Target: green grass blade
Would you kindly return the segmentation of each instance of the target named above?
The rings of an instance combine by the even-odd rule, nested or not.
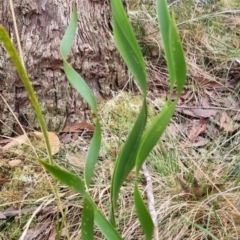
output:
[[[208,230],[199,225],[192,222],[189,222],[190,224],[196,227],[202,231],[207,235],[210,237],[214,240],[219,240],[217,237]]]
[[[170,81],[170,87],[171,91],[172,91],[176,81],[176,77],[174,69],[174,66],[172,62],[171,48],[170,43],[170,36],[169,31],[171,27],[172,23],[168,9],[168,7],[166,1],[167,0],[157,0],[157,11],[159,27],[161,32],[163,42],[164,50],[168,68]]]
[[[147,90],[146,68],[141,51],[128,19],[126,13],[120,0],[111,0],[111,3],[113,15],[113,29],[115,42],[119,51],[121,55],[138,84],[144,96],[146,96]]]
[[[142,138],[136,160],[136,171],[137,175],[140,170],[143,163],[153,148],[156,144],[163,133],[167,126],[170,121],[175,109],[177,101],[176,101],[172,103],[168,102],[166,104],[160,113],[155,118],[152,123],[142,137]]]
[[[0,41],[2,41],[6,50],[10,56],[11,59],[14,65],[23,84],[28,94],[29,99],[33,107],[40,125],[43,134],[47,149],[51,164],[53,164],[53,160],[51,152],[51,149],[48,137],[46,125],[44,120],[38,100],[35,93],[31,82],[27,74],[26,70],[21,61],[16,49],[12,43],[10,38],[8,34],[4,28],[0,24]]]
[[[88,193],[86,192],[84,182],[81,178],[63,169],[56,166],[51,165],[44,161],[40,160],[40,164],[42,164],[45,169],[52,174],[55,178],[59,180],[64,184],[71,188],[82,195],[91,205],[94,211],[94,221],[97,226],[106,238],[106,239],[111,240],[113,239],[120,240],[122,239],[116,230],[109,222],[99,210]]]
[[[77,11],[76,7],[74,7],[71,18],[69,24],[68,28],[67,28],[63,37],[60,45],[61,53],[63,58],[66,59],[70,51],[75,38],[77,27]]]
[[[64,70],[67,77],[67,78],[71,84],[82,96],[90,106],[94,113],[97,114],[97,106],[95,98],[90,88],[89,87],[79,74],[70,66],[66,60],[67,56],[69,53],[76,33],[77,25],[77,11],[75,7],[68,27],[61,42],[60,47],[60,51],[63,58],[64,66]]]
[[[101,144],[101,127],[98,121],[96,123],[94,134],[92,139],[91,140],[90,146],[88,152],[87,158],[84,170],[84,177],[87,188],[90,184],[94,169],[95,165],[97,162]]]
[[[94,210],[91,204],[87,199],[84,199],[84,205],[82,213],[82,240],[94,240]]]
[[[147,107],[146,102],[144,99],[143,104],[141,110],[132,130],[129,135],[125,143],[117,160],[114,170],[111,187],[111,199],[114,211],[116,209],[116,205],[119,192],[122,185],[124,181],[134,166],[135,164],[136,155],[140,140],[144,130],[146,124],[147,116]]]
[[[180,96],[184,86],[187,74],[187,69],[185,59],[185,57],[182,45],[177,28],[175,24],[174,17],[172,20],[173,23],[170,28],[170,42],[171,56],[172,62],[175,72],[177,89],[178,91],[178,96]]]
[[[152,238],[154,227],[154,225],[151,217],[144,203],[136,183],[135,182],[134,193],[134,201],[136,209],[136,212],[142,228],[145,234],[147,240],[151,240]]]

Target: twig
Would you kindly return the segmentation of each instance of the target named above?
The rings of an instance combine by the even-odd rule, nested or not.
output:
[[[151,177],[147,169],[147,167],[145,161],[142,166],[143,173],[145,177],[147,184],[146,190],[148,201],[148,206],[150,213],[154,226],[154,240],[158,240],[159,238],[158,233],[158,229],[157,214],[154,205],[154,200],[153,189]]]

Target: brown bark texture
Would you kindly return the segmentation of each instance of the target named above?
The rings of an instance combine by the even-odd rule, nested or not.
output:
[[[24,61],[28,73],[38,97],[49,131],[60,131],[64,126],[77,121],[85,120],[87,107],[79,94],[71,87],[64,74],[62,59],[60,53],[60,42],[68,25],[73,7],[72,2],[63,0],[14,0],[13,3],[17,21],[17,25],[20,37]],[[86,81],[93,91],[98,101],[110,96],[111,92],[123,87],[127,79],[127,70],[115,46],[112,33],[111,22],[111,12],[109,0],[77,0],[78,22],[78,28],[76,37],[68,60]],[[0,43],[0,93],[5,99],[17,117],[23,125],[31,128],[38,129],[38,122],[31,106],[26,92],[6,52]],[[16,121],[1,97],[0,100],[0,135],[11,135],[13,131],[18,131]],[[6,29],[16,46],[16,36],[14,30],[12,18],[10,10],[9,1],[3,0],[0,3],[0,22]]]

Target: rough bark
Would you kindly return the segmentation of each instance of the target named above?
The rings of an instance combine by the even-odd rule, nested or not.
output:
[[[25,64],[31,80],[40,102],[49,130],[56,131],[62,129],[64,125],[84,119],[87,107],[79,95],[69,84],[64,74],[62,60],[60,54],[60,42],[68,25],[72,10],[72,4],[64,0],[14,0],[14,6],[21,42]],[[89,0],[77,0],[78,18],[78,30],[75,42],[68,60],[87,82],[92,89],[98,101],[100,101],[111,94],[111,90],[116,90],[123,87],[127,79],[127,73],[126,68],[117,51],[114,43],[111,28],[111,14],[109,0],[101,0],[97,1]],[[22,124],[34,128],[38,128],[37,120],[31,107],[25,90],[11,62],[1,44],[0,47],[0,92],[4,97]],[[6,135],[10,135],[13,129],[17,131],[16,121],[1,98],[0,103],[0,134]],[[0,23],[5,27],[12,38],[13,41],[16,45],[16,39],[9,5],[9,1],[1,1],[0,6]]]

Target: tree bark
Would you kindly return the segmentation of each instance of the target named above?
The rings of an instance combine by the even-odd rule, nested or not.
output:
[[[14,0],[14,6],[23,54],[24,62],[30,78],[38,97],[49,131],[58,131],[68,124],[79,121],[85,120],[87,107],[79,94],[71,87],[64,74],[62,60],[60,54],[60,42],[64,34],[69,22],[73,8],[72,3],[64,0]],[[68,60],[86,81],[93,91],[98,101],[110,96],[113,89],[115,91],[124,86],[128,78],[126,68],[117,51],[114,43],[111,26],[111,14],[110,5],[108,0],[77,0],[78,22],[78,29],[74,44]],[[39,129],[38,122],[30,104],[25,90],[8,56],[0,44],[0,92],[12,109],[23,126],[29,126],[30,128]],[[18,131],[16,121],[7,106],[1,98],[0,103],[0,134],[5,135],[11,135],[13,130]],[[0,22],[7,30],[16,46],[16,37],[8,1],[2,1],[0,4]]]

